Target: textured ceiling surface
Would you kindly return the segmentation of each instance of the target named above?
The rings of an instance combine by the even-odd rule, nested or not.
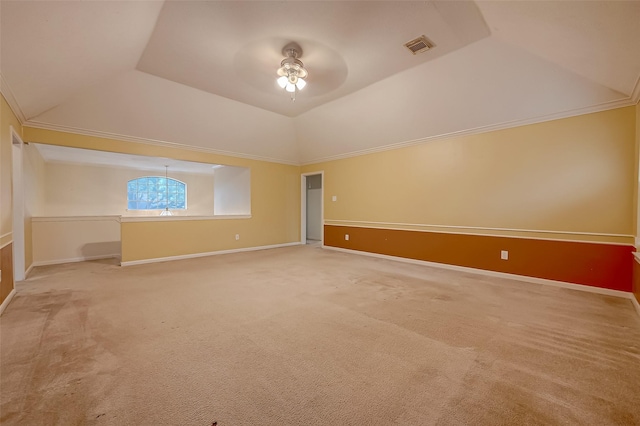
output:
[[[630,1],[419,1],[246,2],[190,1],[1,1],[0,6],[0,69],[3,94],[26,125],[163,143],[179,144],[217,152],[295,164],[307,163],[447,136],[538,121],[631,104],[638,102],[640,69],[640,2]],[[308,85],[293,101],[275,82],[283,46],[294,40],[303,48],[302,60],[309,71]],[[402,44],[423,34],[435,45],[430,51],[413,56]]]

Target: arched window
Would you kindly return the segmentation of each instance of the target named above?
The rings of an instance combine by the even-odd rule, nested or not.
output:
[[[186,183],[171,178],[147,176],[128,181],[127,190],[127,206],[128,210],[161,210],[167,207],[171,210],[180,209],[186,209]]]

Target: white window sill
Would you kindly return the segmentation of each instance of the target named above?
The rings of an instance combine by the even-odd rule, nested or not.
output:
[[[98,215],[94,216],[61,216],[39,217],[33,217],[31,222],[66,222],[89,221],[107,221],[130,222],[166,221],[197,220],[218,220],[241,219],[250,219],[252,215],[227,215],[193,216],[182,215],[162,216],[158,214],[153,216],[126,216],[110,215],[102,216]]]
[[[232,215],[198,216],[161,216],[122,216],[121,222],[144,222],[167,221],[201,220],[218,220],[241,219],[249,219],[253,216],[249,215]]]
[[[31,218],[32,222],[66,222],[89,221],[120,221],[121,216],[115,215],[98,215],[94,216],[49,216],[33,217]]]

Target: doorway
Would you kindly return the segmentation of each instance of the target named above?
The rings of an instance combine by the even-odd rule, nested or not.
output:
[[[307,173],[302,175],[301,209],[301,243],[306,244],[315,244],[322,245],[323,241],[323,201],[324,197],[323,180],[323,172],[315,172],[313,173]]]
[[[13,217],[12,224],[13,254],[13,265],[14,281],[22,281],[25,277],[25,240],[24,217],[23,167],[23,141],[11,126],[10,128],[12,143],[12,204],[13,208],[12,213]]]

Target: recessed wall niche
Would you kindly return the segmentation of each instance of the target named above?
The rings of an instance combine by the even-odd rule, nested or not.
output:
[[[171,209],[171,214],[178,216],[251,215],[251,188],[249,168],[187,161],[166,158],[108,152],[43,144],[30,144],[29,162],[39,178],[32,185],[41,199],[36,203],[39,207],[36,216],[101,216],[108,215],[131,216],[158,216],[169,202],[164,198],[176,195],[166,190],[175,188],[164,185],[166,175],[170,182],[177,181],[185,184],[183,189],[186,197],[185,208]],[[145,183],[135,195],[127,189],[129,182],[146,177],[163,178],[138,181]],[[129,203],[131,196],[153,199],[153,203]],[[139,209],[129,208],[133,205],[143,207]],[[158,188],[147,186],[155,184]]]

